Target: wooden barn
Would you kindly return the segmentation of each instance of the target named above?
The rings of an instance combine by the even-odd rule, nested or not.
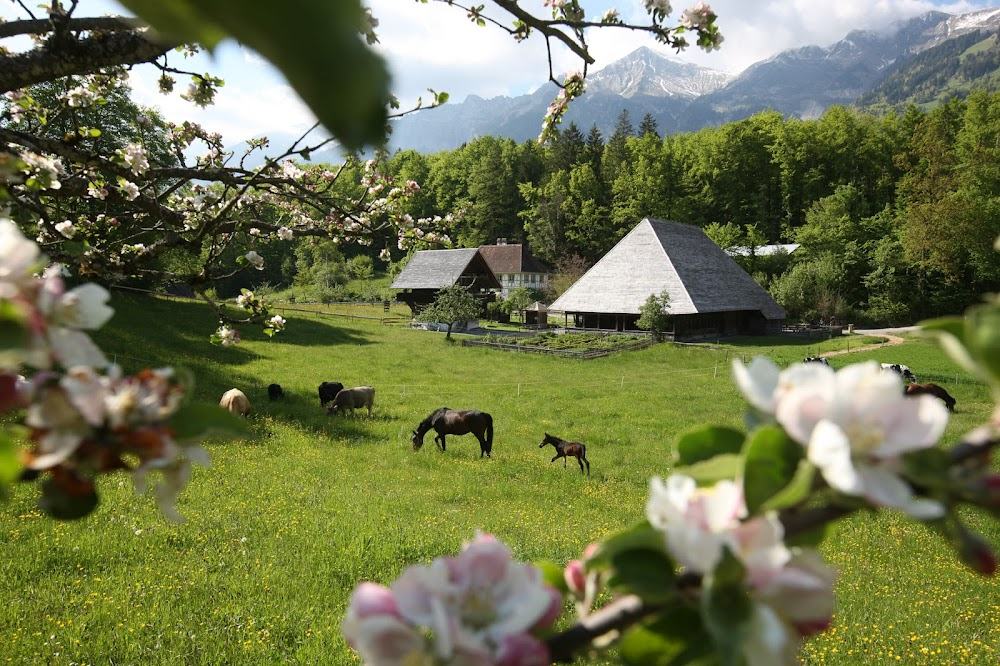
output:
[[[433,302],[440,289],[457,284],[470,288],[473,294],[485,304],[494,300],[502,287],[477,248],[466,249],[426,250],[416,252],[390,286],[401,291],[396,296],[397,300],[405,302],[414,314]]]
[[[612,330],[636,330],[641,307],[650,295],[667,292],[673,328],[667,335],[677,341],[749,334],[754,335],[780,332],[785,316],[783,309],[721,248],[714,243],[700,228],[690,225],[646,218],[640,223],[549,307],[550,321],[557,320],[550,312],[557,311],[564,313],[564,323],[569,327]]]

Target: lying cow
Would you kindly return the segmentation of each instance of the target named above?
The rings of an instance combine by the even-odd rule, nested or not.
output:
[[[883,363],[879,366],[883,372],[891,371],[896,373],[902,377],[905,381],[912,382],[917,382],[917,378],[911,371],[908,366],[900,364],[891,364]]]
[[[336,396],[344,387],[342,383],[338,382],[324,382],[319,385],[318,390],[321,405],[324,406],[328,403],[333,401]]]
[[[268,396],[270,401],[275,401],[281,399],[285,397],[282,387],[278,384],[270,384],[268,387]]]
[[[808,363],[814,362],[816,363],[820,363],[829,367],[829,363],[827,359],[822,357],[805,357],[803,362]]]
[[[332,403],[326,406],[326,413],[332,415],[339,409],[345,416],[348,408],[354,416],[354,409],[367,408],[369,417],[372,413],[375,390],[370,386],[361,386],[363,387],[347,388],[342,390],[337,394]]]
[[[220,401],[220,405],[229,411],[242,417],[246,417],[250,411],[250,405],[249,401],[244,393],[238,389],[234,388],[224,393]]]

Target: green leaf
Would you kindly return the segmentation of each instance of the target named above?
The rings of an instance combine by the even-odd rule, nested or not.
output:
[[[738,478],[742,473],[744,465],[743,456],[734,454],[721,454],[689,466],[675,468],[673,472],[687,475],[693,478],[699,486],[712,485],[721,480]]]
[[[92,137],[99,137],[101,134],[101,130],[96,128],[90,128],[88,131],[89,136]]]
[[[664,536],[650,525],[647,520],[614,535],[604,541],[586,562],[587,570],[609,570],[608,585],[619,592],[632,593],[652,601],[662,601],[670,598],[675,594],[674,581],[675,564],[665,551]]]
[[[804,455],[803,447],[789,438],[782,428],[775,426],[766,426],[757,429],[750,434],[744,453],[744,493],[748,511],[751,515],[759,513],[764,503],[790,484]]]
[[[560,593],[565,595],[568,591],[568,587],[564,577],[563,568],[554,562],[547,560],[535,562],[535,567],[541,571],[543,582],[557,589]]]
[[[906,478],[912,482],[929,489],[934,488],[948,488],[954,485],[955,481],[951,477],[952,462],[947,452],[937,448],[932,448],[908,452],[903,455],[904,470]]]
[[[201,2],[186,0],[121,0],[122,4],[144,20],[164,36],[190,43],[199,43],[210,50],[226,36],[226,32],[218,25],[210,19],[208,14],[202,10]]]
[[[6,431],[0,431],[0,499],[7,499],[8,491],[8,487],[17,480],[20,475],[22,468],[17,452],[17,447],[13,437]]]
[[[612,559],[612,572],[608,579],[608,586],[617,592],[634,594],[650,602],[664,602],[676,596],[674,569],[675,564],[662,549],[633,549],[617,553]]]
[[[39,508],[45,513],[57,519],[64,520],[75,520],[89,515],[96,507],[98,503],[98,495],[91,485],[89,492],[71,494],[51,479],[47,479],[41,483],[43,493],[38,502]]]
[[[216,405],[201,403],[192,403],[183,406],[170,418],[166,425],[174,431],[174,439],[180,443],[194,443],[213,436],[224,436],[235,439],[245,439],[253,436],[245,420]]]
[[[731,428],[710,426],[700,426],[681,433],[678,437],[676,445],[677,465],[690,465],[713,457],[720,454],[739,454],[743,446],[745,435],[741,432]]]
[[[680,666],[686,664],[707,664],[714,663],[712,645],[699,613],[689,606],[677,606],[670,608],[651,621],[635,627],[624,634],[619,646],[619,653],[623,663],[638,666]]]
[[[702,611],[706,627],[722,659],[722,663],[727,666],[739,666],[743,664],[742,647],[747,637],[754,610],[752,600],[743,583],[745,568],[726,546],[722,559],[711,576],[706,579],[707,588],[702,592]]]
[[[352,150],[384,142],[389,94],[389,74],[384,60],[365,44],[359,33],[366,19],[360,0],[339,0],[335,2],[318,2],[314,0],[287,0],[283,2],[247,2],[243,0],[127,0],[124,4],[160,31],[185,41],[197,41],[210,48],[227,34],[256,51],[279,69],[325,127],[345,148]]]
[[[596,550],[586,561],[586,569],[591,570],[603,570],[611,567],[616,556],[623,552],[638,549],[644,550],[651,549],[665,550],[664,535],[653,528],[649,522],[644,520],[631,527],[614,534],[601,543]]]
[[[816,472],[815,465],[804,459],[799,461],[792,479],[785,487],[767,500],[761,507],[761,511],[779,510],[795,506],[803,502],[809,495],[813,488]]]
[[[10,300],[0,300],[0,349],[15,349],[27,347],[30,337],[26,326],[25,315],[22,309]]]

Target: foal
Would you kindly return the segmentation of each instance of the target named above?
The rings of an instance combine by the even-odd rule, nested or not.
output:
[[[564,469],[566,465],[569,456],[573,456],[577,458],[582,474],[584,470],[584,463],[586,463],[586,471],[589,476],[590,472],[590,464],[586,457],[586,446],[580,443],[571,443],[546,433],[538,448],[542,448],[549,444],[553,445],[557,452],[556,456],[551,459],[550,463],[555,461],[561,457],[564,458]]]

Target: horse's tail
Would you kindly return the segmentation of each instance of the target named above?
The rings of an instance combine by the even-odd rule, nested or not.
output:
[[[492,450],[493,436],[493,420],[492,415],[486,414],[487,419],[486,438],[486,442],[487,446],[486,449],[488,454],[490,454]]]

